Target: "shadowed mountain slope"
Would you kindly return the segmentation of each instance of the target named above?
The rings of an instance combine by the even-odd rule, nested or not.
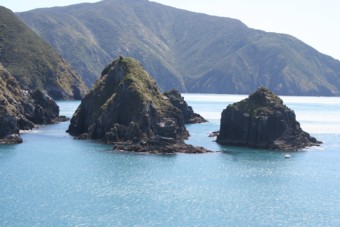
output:
[[[85,95],[87,88],[81,78],[72,67],[61,58],[57,52],[20,20],[14,13],[7,9],[0,6],[0,62],[26,89],[38,89],[46,91],[53,99],[80,99]]]

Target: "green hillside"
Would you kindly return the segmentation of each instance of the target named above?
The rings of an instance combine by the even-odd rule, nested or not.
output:
[[[87,88],[81,78],[74,69],[59,56],[57,52],[27,26],[13,13],[4,7],[0,7],[0,63],[25,87],[31,89],[38,89],[46,91],[49,95],[55,99],[79,99],[85,95]]]
[[[151,74],[163,90],[178,89],[183,92],[228,93],[249,93],[258,87],[264,86],[269,88],[279,95],[340,95],[340,62],[319,52],[306,44],[291,36],[287,35],[265,32],[249,28],[238,20],[212,16],[181,10],[145,0],[106,0],[91,4],[80,4],[67,7],[40,9],[18,14],[26,23],[57,50],[84,78],[90,87],[100,75],[100,70],[114,58],[120,55],[133,57],[140,61],[145,69]]]

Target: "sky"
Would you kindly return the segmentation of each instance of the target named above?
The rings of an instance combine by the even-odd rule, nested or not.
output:
[[[158,3],[192,11],[218,16],[239,19],[249,27],[262,30],[269,32],[283,33],[292,35],[318,50],[322,53],[329,55],[336,59],[340,60],[340,13],[338,13],[340,9],[340,0],[207,0],[150,0]],[[85,2],[98,2],[95,0],[32,0],[27,1],[23,0],[0,0],[0,5],[4,6],[15,12],[20,12],[38,8],[70,5]]]

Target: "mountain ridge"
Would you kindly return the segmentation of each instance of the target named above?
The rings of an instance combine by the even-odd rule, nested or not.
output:
[[[340,95],[340,61],[323,54],[299,40],[289,35],[274,33],[270,33],[250,28],[240,21],[236,19],[215,16],[183,10],[144,0],[125,1],[119,0],[105,0],[97,3],[84,4],[48,9],[40,9],[18,14],[29,26],[48,42],[84,76],[87,85],[91,85],[98,77],[102,68],[109,63],[111,59],[121,55],[134,57],[141,62],[154,78],[163,90],[170,90],[175,88],[183,92],[224,93],[249,93],[258,87],[263,86],[268,87],[279,95]]]

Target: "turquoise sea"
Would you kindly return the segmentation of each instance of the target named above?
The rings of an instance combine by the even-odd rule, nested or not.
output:
[[[17,145],[0,145],[0,226],[340,226],[340,97],[282,97],[285,103],[294,110],[303,129],[325,143],[320,146],[293,153],[290,159],[285,159],[283,152],[219,146],[208,137],[209,133],[218,129],[221,112],[228,104],[246,98],[241,95],[224,95],[184,94],[185,98],[194,110],[208,119],[208,123],[188,126],[191,136],[187,143],[204,146],[218,152],[207,154],[194,154],[157,155],[114,152],[110,146],[91,141],[83,141],[75,140],[65,133],[69,122],[45,126],[22,134],[24,143]],[[62,114],[71,117],[79,102],[74,101],[58,102]]]

